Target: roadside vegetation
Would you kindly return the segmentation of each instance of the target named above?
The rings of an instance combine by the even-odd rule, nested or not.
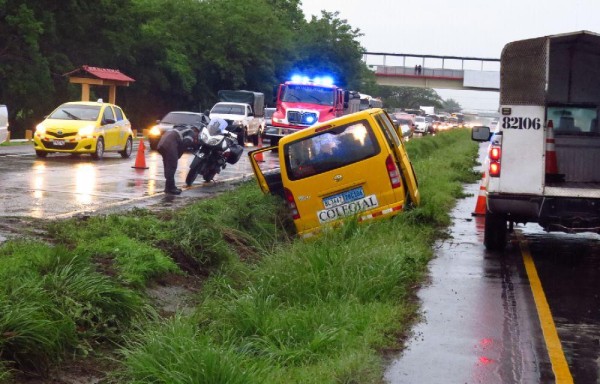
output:
[[[254,182],[246,182],[233,191],[194,204],[182,210],[154,213],[146,210],[37,224],[44,227],[44,238],[21,238],[0,245],[0,383],[26,382],[22,377],[47,376],[70,365],[90,360],[97,370],[106,367],[101,383],[380,383],[388,351],[398,351],[419,313],[414,293],[425,278],[434,242],[445,237],[454,200],[464,197],[461,184],[475,182],[481,177],[473,171],[478,146],[469,139],[469,130],[457,129],[406,143],[418,178],[423,204],[390,220],[360,225],[351,220],[339,229],[307,242],[294,238],[283,202],[276,197],[263,195]],[[171,310],[152,293],[178,286],[177,307]]]

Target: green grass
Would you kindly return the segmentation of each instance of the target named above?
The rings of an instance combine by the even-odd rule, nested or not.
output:
[[[244,183],[234,191],[198,202],[182,210],[156,214],[140,209],[128,213],[52,222],[47,227],[47,242],[26,240],[10,241],[0,247],[0,381],[10,382],[10,368],[45,371],[69,356],[82,356],[96,351],[108,341],[118,346],[117,359],[121,367],[109,380],[116,383],[380,383],[385,364],[381,351],[397,348],[419,311],[413,294],[425,276],[434,241],[443,236],[450,219],[448,214],[456,199],[463,197],[462,183],[478,181],[479,175],[472,171],[478,149],[466,130],[456,130],[406,143],[419,180],[422,205],[390,220],[363,224],[352,221],[307,243],[291,235],[289,217],[280,198],[263,195],[254,181]],[[145,294],[146,287],[167,274],[187,274],[207,275],[193,311],[162,319]]]

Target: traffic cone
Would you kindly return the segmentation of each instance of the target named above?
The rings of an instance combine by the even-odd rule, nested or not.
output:
[[[141,169],[149,169],[146,165],[145,156],[145,146],[144,141],[142,138],[139,143],[135,164],[132,168]]]
[[[263,154],[262,150],[261,152],[257,153],[254,157],[257,162],[264,162]],[[258,144],[257,148],[260,149],[263,147],[262,140],[262,136],[263,135],[259,134],[258,139]]]
[[[475,209],[472,213],[472,216],[485,216],[486,208],[486,202],[485,171],[482,175],[482,179],[480,184],[479,193],[477,200]]]

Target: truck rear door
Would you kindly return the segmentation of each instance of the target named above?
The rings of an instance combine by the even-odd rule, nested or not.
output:
[[[545,172],[545,134],[544,130],[545,110],[543,106],[501,106],[502,116],[499,121],[502,132],[501,162],[500,178],[489,178],[488,192],[512,193],[542,195]]]

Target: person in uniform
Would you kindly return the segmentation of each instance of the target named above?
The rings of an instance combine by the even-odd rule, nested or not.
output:
[[[164,170],[164,176],[166,181],[164,193],[178,195],[183,191],[175,186],[175,175],[179,160],[186,149],[196,149],[198,145],[198,140],[199,128],[191,125],[175,125],[172,129],[163,134],[158,144],[157,148],[162,157]]]

